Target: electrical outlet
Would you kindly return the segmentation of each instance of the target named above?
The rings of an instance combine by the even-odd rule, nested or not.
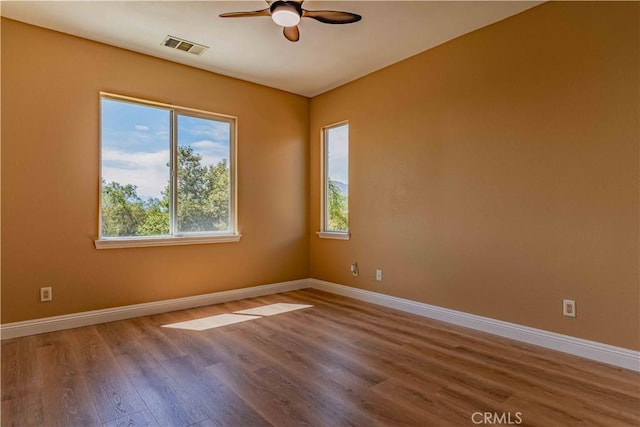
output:
[[[52,287],[43,287],[41,288],[40,289],[40,300],[41,302],[45,302],[52,301]]]
[[[357,277],[359,274],[359,268],[357,262],[353,262],[355,263],[351,264],[351,272],[354,277]]]
[[[376,272],[376,281],[382,281],[382,271],[381,269],[377,269]]]
[[[576,317],[576,304],[574,300],[570,300],[564,299],[563,302],[563,315],[569,317]]]

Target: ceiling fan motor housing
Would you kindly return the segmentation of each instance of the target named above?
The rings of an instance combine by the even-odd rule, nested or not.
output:
[[[300,3],[293,1],[283,1],[279,0],[271,4],[270,9],[271,17],[276,24],[285,27],[297,26],[302,16],[302,9]]]

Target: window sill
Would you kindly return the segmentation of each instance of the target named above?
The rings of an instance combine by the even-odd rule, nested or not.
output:
[[[327,239],[344,240],[349,240],[350,238],[350,233],[346,232],[331,232],[322,231],[315,233],[317,234],[319,238]]]
[[[110,238],[95,240],[94,243],[96,249],[115,249],[120,248],[143,247],[186,245],[235,242],[240,241],[241,234],[224,234],[226,235],[204,236],[172,237],[160,238]]]

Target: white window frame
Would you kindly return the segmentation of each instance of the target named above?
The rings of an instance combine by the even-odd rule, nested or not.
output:
[[[102,106],[102,99],[109,99],[169,110],[171,119],[171,140],[170,144],[171,156],[170,178],[172,187],[170,208],[170,229],[171,235],[151,236],[101,237],[102,223],[102,199],[101,195],[102,187],[101,181],[102,173],[102,139],[100,139],[99,160],[99,191],[98,222],[97,239],[93,242],[97,249],[184,245],[216,243],[239,242],[241,235],[238,230],[237,199],[237,117],[179,106],[105,92],[100,92],[99,101]],[[173,189],[177,188],[177,172],[175,166],[177,162],[177,118],[179,114],[226,122],[230,124],[230,150],[229,157],[230,185],[230,230],[218,232],[177,232],[177,194]]]
[[[329,130],[346,125],[348,125],[350,130],[349,120],[345,120],[322,127],[321,132],[321,141],[320,148],[321,152],[320,161],[321,178],[320,217],[321,227],[317,234],[319,238],[341,240],[349,240],[351,235],[349,228],[349,222],[347,231],[334,231],[328,230],[328,163],[327,159],[328,151],[328,146],[327,135]],[[350,147],[350,137],[348,141]],[[349,203],[349,197],[346,203]]]

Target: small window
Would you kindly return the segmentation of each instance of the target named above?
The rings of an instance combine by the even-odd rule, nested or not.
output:
[[[111,95],[101,94],[101,195],[99,239],[95,247],[148,246],[158,244],[180,244],[213,242],[225,236],[236,236],[235,181],[235,118],[167,105]]]
[[[323,144],[323,172],[322,195],[323,199],[322,218],[322,230],[319,234],[320,237],[330,238],[347,239],[349,235],[348,218],[349,178],[349,123],[341,123],[323,128],[322,138]]]

